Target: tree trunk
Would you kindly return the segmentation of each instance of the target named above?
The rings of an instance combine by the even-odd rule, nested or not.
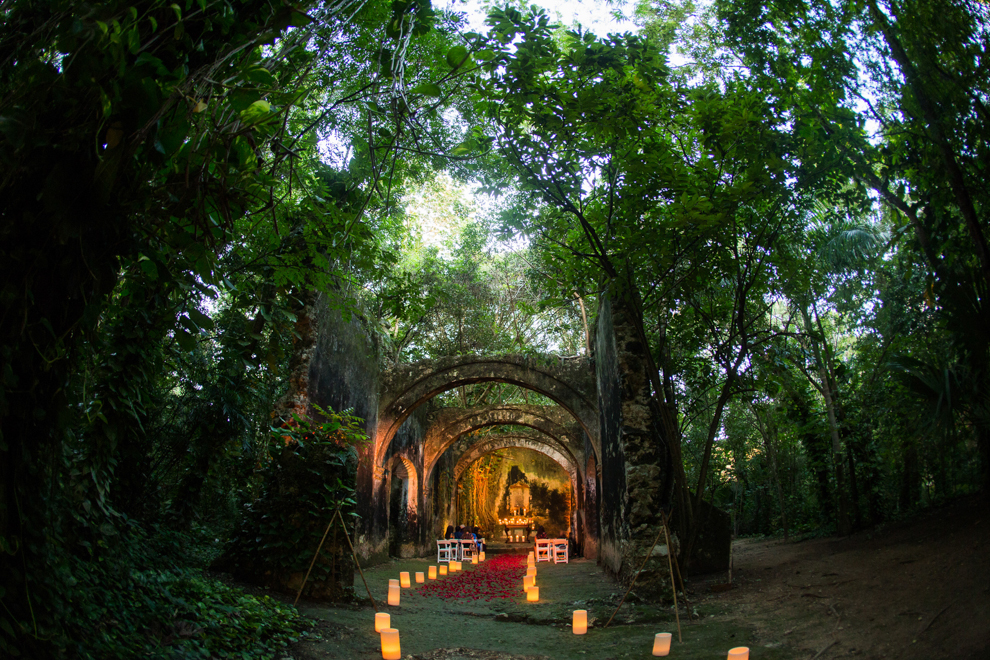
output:
[[[785,542],[789,537],[786,507],[781,481],[779,475],[775,448],[773,442],[773,438],[776,434],[775,430],[771,431],[769,418],[766,424],[760,419],[759,412],[754,408],[753,412],[758,424],[758,429],[763,440],[771,470],[771,475],[776,487],[777,495],[781,513],[781,519]]]
[[[823,363],[819,363],[819,368],[823,383],[822,393],[825,399],[830,430],[833,467],[836,484],[837,506],[837,534],[844,536],[851,533],[843,465],[843,455],[835,412],[835,406],[828,374]]]
[[[715,411],[709,426],[705,447],[699,472],[699,477],[692,506],[694,511],[699,511],[704,493],[704,489],[715,437],[721,426],[721,418],[725,407],[732,394],[732,386],[734,379],[734,369],[729,372],[723,385],[716,403]],[[685,565],[690,565],[692,553],[702,524],[694,518],[689,528],[688,537],[684,552]]]

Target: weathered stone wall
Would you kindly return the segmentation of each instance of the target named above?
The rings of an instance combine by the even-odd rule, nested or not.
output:
[[[410,496],[408,501],[399,505],[407,509],[400,529],[392,528],[396,521],[388,519],[384,531],[387,541],[398,535],[399,543],[390,550],[386,545],[384,555],[380,550],[373,556],[369,555],[369,559],[374,563],[387,560],[389,554],[405,557],[429,555],[434,538],[431,532],[432,514],[428,509],[424,485],[424,439],[431,407],[427,404],[416,409],[399,428],[386,454],[386,465],[394,465],[396,460],[402,460],[409,472]],[[395,477],[390,474],[379,486],[379,507],[387,512],[392,511],[394,505],[390,500],[390,495],[395,493],[390,481]]]
[[[375,343],[360,318],[353,314],[345,318],[341,311],[332,308],[323,296],[315,299],[300,318],[297,328],[300,338],[294,348],[290,389],[279,406],[299,412],[307,411],[310,402],[339,411],[350,408],[356,416],[365,419],[365,429],[370,439],[377,436],[381,375]],[[357,512],[360,516],[354,544],[362,565],[380,563],[388,560],[390,480],[385,479],[382,466],[374,466],[374,444],[370,441],[359,450],[355,484],[359,494]],[[411,414],[399,429],[387,457],[402,457],[412,461],[414,478],[422,476],[422,441],[428,407],[422,406]],[[407,518],[411,525],[402,533],[407,540],[403,555],[422,552],[427,532],[420,523],[422,512],[422,488],[416,488]]]
[[[662,524],[661,509],[669,504],[670,462],[651,401],[645,354],[648,349],[639,339],[632,306],[612,289],[601,297],[595,337],[595,361],[599,400],[601,456],[599,559],[606,568],[624,582],[629,581],[642,563]],[[664,546],[656,549],[637,581],[637,591],[642,595],[660,595],[669,590]]]

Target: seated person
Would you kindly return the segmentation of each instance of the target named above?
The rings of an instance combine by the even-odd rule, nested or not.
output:
[[[480,552],[484,552],[485,550],[486,544],[482,543],[482,536],[480,528],[478,526],[474,526],[471,531],[477,547]]]
[[[464,530],[465,525],[460,525],[456,530],[454,533],[453,538],[457,540],[461,540],[463,538]]]
[[[450,540],[455,538],[454,532],[454,528],[452,525],[448,525],[444,533],[443,540]]]
[[[543,526],[539,526],[537,529],[536,539],[546,539],[547,537],[545,530]]]

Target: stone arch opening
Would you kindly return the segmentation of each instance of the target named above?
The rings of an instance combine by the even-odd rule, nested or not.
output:
[[[583,509],[584,491],[583,477],[586,447],[585,433],[567,411],[558,406],[514,405],[443,409],[432,414],[422,443],[424,484],[432,484],[424,493],[425,508],[440,515],[439,527],[458,523],[457,490],[465,469],[477,459],[501,446],[531,449],[549,457],[563,469],[568,481],[567,497],[570,504],[570,518],[567,523],[568,535],[579,540],[584,534],[584,525],[578,512]],[[440,459],[446,455],[445,461],[454,485],[453,498],[448,501],[432,486],[436,481],[434,474]],[[492,426],[507,426],[526,429],[489,437],[472,437],[473,432]]]
[[[583,513],[583,523],[586,533],[583,542],[582,552],[584,557],[591,559],[597,558],[598,550],[599,522],[599,502],[601,487],[601,476],[599,472],[598,463],[594,456],[589,456],[587,462],[584,475],[585,493]]]
[[[479,460],[501,450],[519,449],[532,451],[542,455],[554,462],[566,474],[568,511],[567,510],[566,537],[579,539],[579,529],[583,529],[578,522],[580,508],[582,500],[582,467],[566,448],[560,446],[553,438],[538,432],[523,433],[517,432],[500,434],[480,439],[463,452],[457,460],[453,471],[454,483],[459,486],[466,471]],[[499,532],[497,527],[494,531],[497,538]]]
[[[583,439],[581,435],[581,428],[571,423],[567,412],[556,406],[514,405],[497,405],[474,408],[455,409],[443,409],[432,416],[431,423],[423,440],[424,474],[428,480],[440,456],[463,436],[485,427],[505,425],[530,428],[547,438],[547,442],[561,453],[569,456],[568,462],[580,466],[583,462]]]
[[[464,385],[485,382],[500,382],[518,386],[548,397],[571,416],[588,437],[595,453],[600,454],[597,401],[594,370],[588,358],[538,358],[516,355],[494,357],[458,356],[397,366],[383,375],[374,450],[375,465],[382,465],[393,439],[401,426],[415,409],[440,393]]]
[[[515,433],[492,436],[475,444],[459,458],[454,469],[454,481],[459,481],[464,471],[477,460],[500,449],[511,448],[524,448],[539,452],[556,461],[569,475],[573,481],[577,482],[580,478],[578,467],[573,456],[563,453],[551,443],[540,440],[536,434],[526,434]]]
[[[391,556],[405,556],[415,554],[415,546],[418,536],[418,519],[419,479],[415,465],[406,457],[397,455],[391,458],[386,469],[386,484],[388,520],[388,551]]]

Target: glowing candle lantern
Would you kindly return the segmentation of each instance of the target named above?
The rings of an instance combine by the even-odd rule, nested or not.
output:
[[[485,561],[485,553],[486,552],[482,551],[479,554],[479,558],[481,562]]]
[[[656,633],[652,653],[653,656],[666,656],[669,654],[671,643],[671,633]]]
[[[416,572],[415,575],[415,582],[420,584],[425,582],[425,576],[423,572]]]
[[[480,562],[479,561],[478,555],[473,555],[471,559],[471,564],[476,565]]]
[[[440,565],[442,566],[439,566],[439,573],[441,576],[449,574],[448,573],[448,566],[444,565]]]
[[[527,590],[527,601],[532,602],[537,602],[539,599],[539,587],[534,586]]]
[[[531,567],[527,569],[526,575],[531,577],[535,580],[537,574],[536,569],[535,567]]]
[[[375,618],[375,631],[380,633],[382,630],[390,627],[390,615],[387,613],[376,613]]]
[[[451,562],[453,571],[458,572],[462,570],[462,562],[460,561],[453,561],[455,562]]]
[[[578,635],[582,635],[587,633],[587,610],[574,610],[572,618],[572,633]]]
[[[527,562],[531,562],[535,561],[535,554],[532,550],[528,553]]]
[[[437,579],[437,566],[432,566],[428,567],[428,579],[433,580]]]
[[[393,628],[386,628],[381,631],[381,636],[382,656],[384,660],[401,660],[401,656],[399,636],[398,630]]]
[[[388,592],[387,603],[391,606],[398,606],[400,603],[400,586],[397,584],[390,584]]]
[[[748,660],[749,656],[749,647],[736,647],[729,650],[728,655],[728,660]]]
[[[399,586],[399,580],[397,579],[389,579],[389,585],[390,587],[395,586]]]
[[[524,590],[528,591],[531,588],[535,586],[535,578],[528,575],[524,577],[523,587],[524,585]]]
[[[409,572],[400,572],[400,586],[404,588],[410,587],[410,576]]]

